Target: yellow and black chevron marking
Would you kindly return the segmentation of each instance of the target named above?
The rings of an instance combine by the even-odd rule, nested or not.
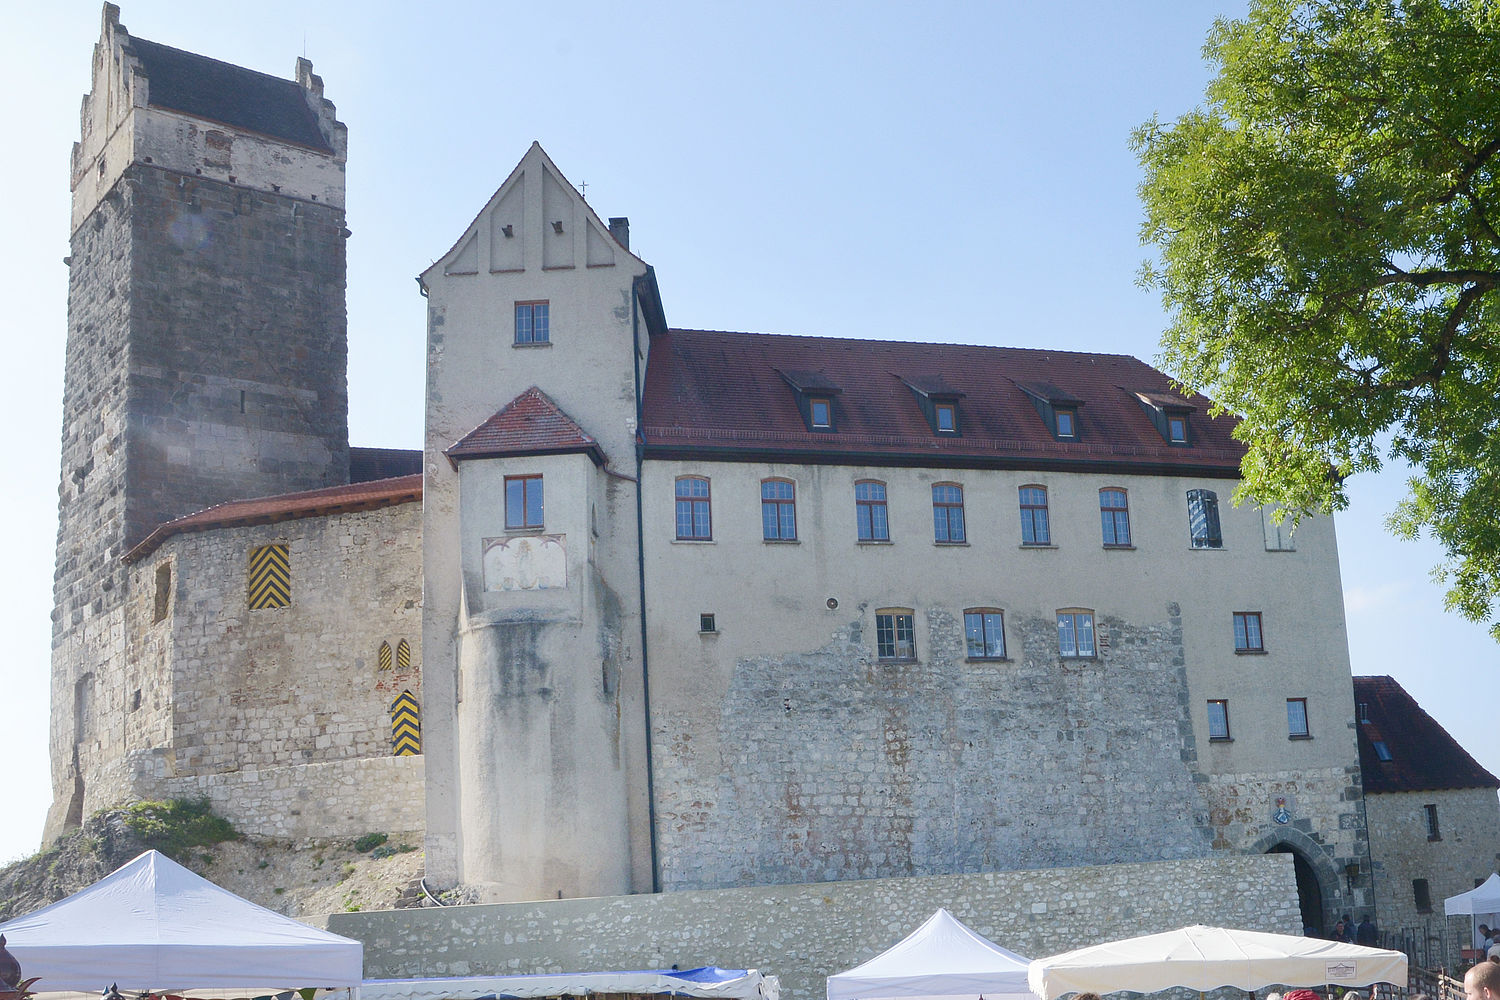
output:
[[[248,587],[248,605],[251,610],[277,608],[289,606],[291,594],[288,547],[282,543],[252,549],[249,556]]]
[[[401,639],[398,643],[396,649],[396,666],[398,670],[404,670],[410,667],[411,659],[411,653],[409,644],[406,639]]]
[[[392,741],[393,755],[398,756],[417,755],[421,753],[420,715],[418,703],[409,690],[402,692],[391,705],[390,710],[392,725]]]
[[[383,671],[392,669],[392,652],[389,642],[382,642],[379,648],[378,655],[378,663],[379,669]]]

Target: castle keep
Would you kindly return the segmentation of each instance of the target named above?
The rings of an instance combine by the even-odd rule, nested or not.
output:
[[[428,883],[510,901],[1291,854],[1306,926],[1370,901],[1370,862],[1333,522],[1305,520],[1293,538],[1269,510],[1231,504],[1242,450],[1206,399],[1175,394],[1166,375],[1123,355],[672,329],[651,267],[632,251],[625,218],[601,219],[536,143],[420,281],[428,305],[424,447],[421,453],[349,448],[346,417],[344,131],[308,62],[287,82],[132,37],[107,4],[73,167],[74,208],[53,665],[53,836],[93,810],[143,797],[206,796],[245,832],[301,839],[381,830],[425,834]]]

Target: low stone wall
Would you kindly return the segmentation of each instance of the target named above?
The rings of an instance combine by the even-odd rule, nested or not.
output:
[[[299,841],[361,836],[370,832],[420,832],[425,830],[424,757],[382,757],[255,769],[251,767],[223,774],[178,777],[162,780],[159,797],[208,798],[216,812],[232,822],[237,830],[247,835]]]
[[[1301,924],[1291,855],[1280,854],[1075,868],[675,892],[662,894],[336,914],[329,916],[328,930],[364,941],[366,978],[544,973],[700,966],[755,968],[780,977],[783,1000],[815,1000],[825,995],[826,977],[869,959],[913,930],[938,907],[946,907],[975,930],[1020,955],[1041,956],[1100,941],[1201,923],[1296,934]]]

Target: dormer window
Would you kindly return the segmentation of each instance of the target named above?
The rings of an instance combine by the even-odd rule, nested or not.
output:
[[[923,375],[906,376],[897,375],[911,390],[923,415],[927,421],[933,433],[945,436],[961,436],[960,415],[958,409],[959,401],[966,395],[947,383],[941,376]]]
[[[832,426],[832,404],[830,399],[826,397],[809,397],[809,423],[814,430],[829,430]]]
[[[776,369],[794,392],[796,405],[808,431],[818,433],[836,433],[837,413],[834,400],[842,390],[822,371],[800,371]]]
[[[1138,391],[1133,393],[1158,432],[1170,446],[1185,447],[1191,446],[1189,416],[1195,410],[1195,406],[1185,398],[1171,393],[1152,391]]]
[[[1079,411],[1083,401],[1052,384],[1042,382],[1016,383],[1030,400],[1054,438],[1061,441],[1078,441],[1080,437]]]

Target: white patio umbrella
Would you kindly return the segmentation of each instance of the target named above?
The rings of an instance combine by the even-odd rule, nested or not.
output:
[[[1147,993],[1178,987],[1203,991],[1228,986],[1252,991],[1276,984],[1297,987],[1330,984],[1352,987],[1384,982],[1405,986],[1407,979],[1407,959],[1403,953],[1310,938],[1196,925],[1165,933],[1100,944],[1032,961],[1029,970],[1029,984],[1041,1000],[1052,1000],[1064,994],[1087,991],[1103,994],[1124,990]]]

